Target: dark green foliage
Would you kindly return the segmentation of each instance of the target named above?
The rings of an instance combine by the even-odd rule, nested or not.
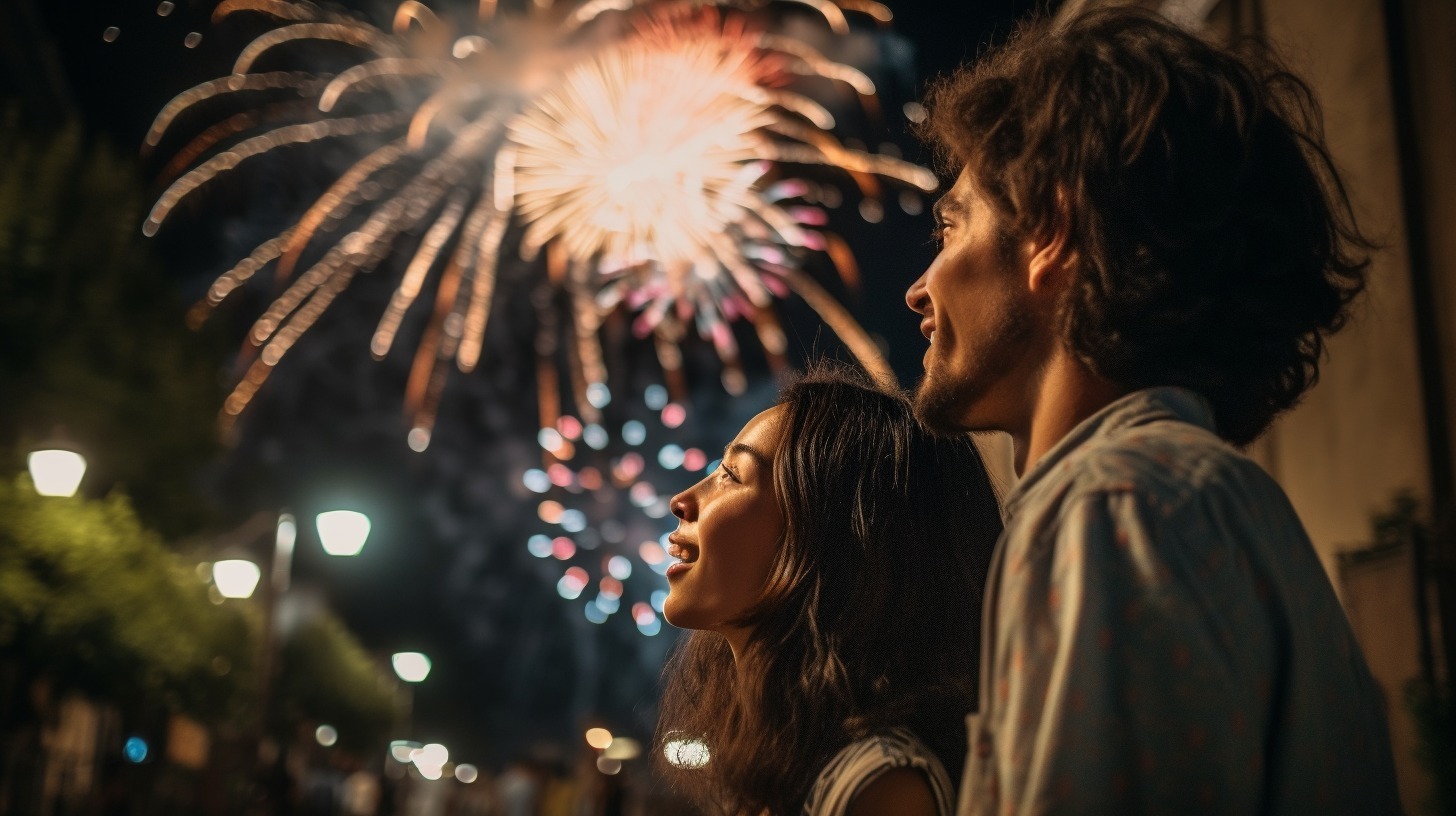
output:
[[[0,465],[18,470],[26,447],[48,437],[57,425],[82,447],[92,465],[86,483],[94,488],[123,484],[146,523],[171,537],[195,530],[206,521],[205,505],[197,500],[189,480],[218,450],[215,413],[220,402],[218,342],[210,335],[189,332],[173,288],[162,275],[139,231],[145,207],[135,165],[104,144],[87,142],[76,125],[43,135],[20,130],[14,116],[0,116],[0,262],[0,429],[0,446],[18,446],[0,458]]]
[[[45,678],[57,691],[72,691],[122,704],[145,701],[188,712],[213,723],[247,714],[243,701],[256,682],[252,670],[256,625],[238,605],[215,606],[193,568],[168,551],[157,536],[143,527],[124,498],[114,495],[102,500],[40,498],[24,476],[0,483],[0,659],[18,664],[31,679]]]
[[[362,754],[382,749],[394,720],[395,708],[394,683],[381,672],[378,666],[337,619],[329,615],[319,615],[299,627],[284,646],[279,691],[282,714],[290,721],[305,719],[332,725],[339,731],[340,746]]]

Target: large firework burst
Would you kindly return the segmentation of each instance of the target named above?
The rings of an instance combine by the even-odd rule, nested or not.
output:
[[[252,11],[280,22],[242,50],[231,75],[199,85],[175,98],[158,116],[146,140],[155,147],[177,117],[217,97],[258,92],[270,100],[206,129],[173,158],[178,176],[151,210],[144,229],[151,235],[187,196],[250,158],[280,148],[337,139],[370,146],[290,228],[262,244],[213,283],[199,317],[270,264],[286,287],[249,332],[258,355],[224,405],[225,422],[240,414],[276,365],[358,273],[379,264],[406,234],[423,234],[375,331],[370,350],[382,359],[433,274],[435,303],[411,372],[405,400],[416,448],[426,445],[451,363],[468,373],[480,363],[501,254],[513,251],[528,260],[542,253],[549,280],[569,302],[571,382],[579,414],[590,421],[610,397],[598,337],[602,318],[620,306],[631,310],[638,336],[653,336],[670,383],[682,362],[677,346],[691,326],[712,342],[724,364],[724,384],[736,392],[743,382],[730,320],[751,319],[768,354],[780,354],[785,341],[770,307],[774,298],[796,291],[831,326],[867,369],[890,376],[878,351],[844,309],[800,269],[804,257],[819,250],[847,263],[843,245],[820,230],[824,214],[806,201],[802,172],[835,172],[875,197],[882,179],[928,191],[936,185],[932,173],[895,158],[848,149],[833,136],[834,118],[822,104],[790,89],[794,75],[823,78],[867,98],[876,91],[863,72],[827,59],[806,43],[749,21],[768,0],[592,0],[582,3],[535,0],[518,9],[483,0],[467,25],[438,15],[414,0],[399,4],[388,32],[355,17],[287,0],[223,0],[214,18]],[[323,39],[352,49],[363,57],[335,75],[279,70],[253,72],[255,62],[280,60],[289,45]],[[864,0],[798,0],[837,34],[848,31],[845,10],[888,21],[884,6]],[[542,366],[543,427],[554,421],[556,373]]]

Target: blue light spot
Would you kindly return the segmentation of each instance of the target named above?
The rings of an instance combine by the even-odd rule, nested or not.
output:
[[[149,752],[149,747],[146,741],[140,737],[134,736],[127,739],[124,745],[123,752],[126,759],[135,764],[139,764],[143,762],[147,759]]]

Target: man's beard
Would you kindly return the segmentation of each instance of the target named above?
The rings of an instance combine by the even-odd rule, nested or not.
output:
[[[1030,313],[1024,304],[1014,300],[1005,303],[991,326],[978,341],[970,344],[962,354],[974,354],[973,358],[963,360],[958,374],[951,374],[952,361],[934,354],[914,394],[913,409],[918,421],[933,432],[947,435],[975,431],[1008,430],[1003,424],[1016,418],[991,417],[974,409],[983,405],[990,391],[1005,380],[1013,367],[1022,364],[1033,333]]]

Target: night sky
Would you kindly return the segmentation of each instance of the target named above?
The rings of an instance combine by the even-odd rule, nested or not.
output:
[[[453,377],[433,443],[423,455],[406,448],[400,402],[409,354],[393,354],[378,364],[368,356],[368,337],[398,274],[388,261],[374,274],[361,276],[278,370],[244,421],[228,456],[198,478],[199,492],[237,519],[263,508],[286,507],[305,517],[328,506],[358,505],[376,524],[363,556],[346,562],[331,561],[304,535],[294,567],[299,597],[324,596],[372,651],[416,648],[435,657],[435,673],[415,691],[415,738],[442,741],[463,761],[495,762],[578,732],[594,716],[618,732],[649,736],[654,677],[676,630],[644,638],[624,611],[654,586],[641,574],[628,581],[623,613],[597,627],[554,591],[561,563],[530,557],[523,544],[544,526],[535,517],[536,496],[522,487],[521,472],[538,463],[530,310],[507,305],[528,297],[528,267],[505,265],[487,339],[488,359],[475,375]],[[98,137],[135,152],[151,119],[166,101],[197,82],[223,75],[242,46],[263,29],[249,20],[214,27],[208,20],[214,2],[180,2],[163,18],[152,0],[12,1],[0,91],[23,102],[30,124],[45,127],[73,112]],[[166,225],[152,244],[180,291],[190,299],[259,241],[282,229],[332,177],[301,151],[238,173]],[[882,104],[891,117],[867,142],[895,141],[908,157],[925,159],[897,112],[933,77],[972,57],[1039,4],[1026,0],[890,2],[897,16],[890,36],[880,38]],[[845,298],[867,329],[882,339],[903,386],[915,381],[924,344],[902,292],[932,258],[929,214],[908,215],[890,204],[883,224],[867,225],[848,208],[832,213],[830,227],[844,235],[861,265],[863,288]],[[718,383],[714,357],[700,345],[688,348],[692,415],[682,429],[653,429],[647,443],[719,448],[744,420],[772,401],[773,385],[762,360],[745,353],[752,384],[746,396],[729,400]],[[640,395],[659,377],[649,351],[629,344],[608,350],[614,394],[633,396],[613,402],[608,425],[636,418],[653,427]],[[794,359],[834,352],[838,344],[801,304],[784,308]],[[641,528],[627,532],[627,545],[669,528],[627,507],[572,495],[592,519],[631,516]],[[262,290],[223,310],[218,319],[241,331],[271,297]],[[138,161],[138,183],[154,198],[163,154]],[[670,494],[690,482],[685,473],[649,470],[660,493]],[[120,30],[113,43],[102,37],[111,25]],[[185,44],[192,31],[202,35],[194,48]]]

